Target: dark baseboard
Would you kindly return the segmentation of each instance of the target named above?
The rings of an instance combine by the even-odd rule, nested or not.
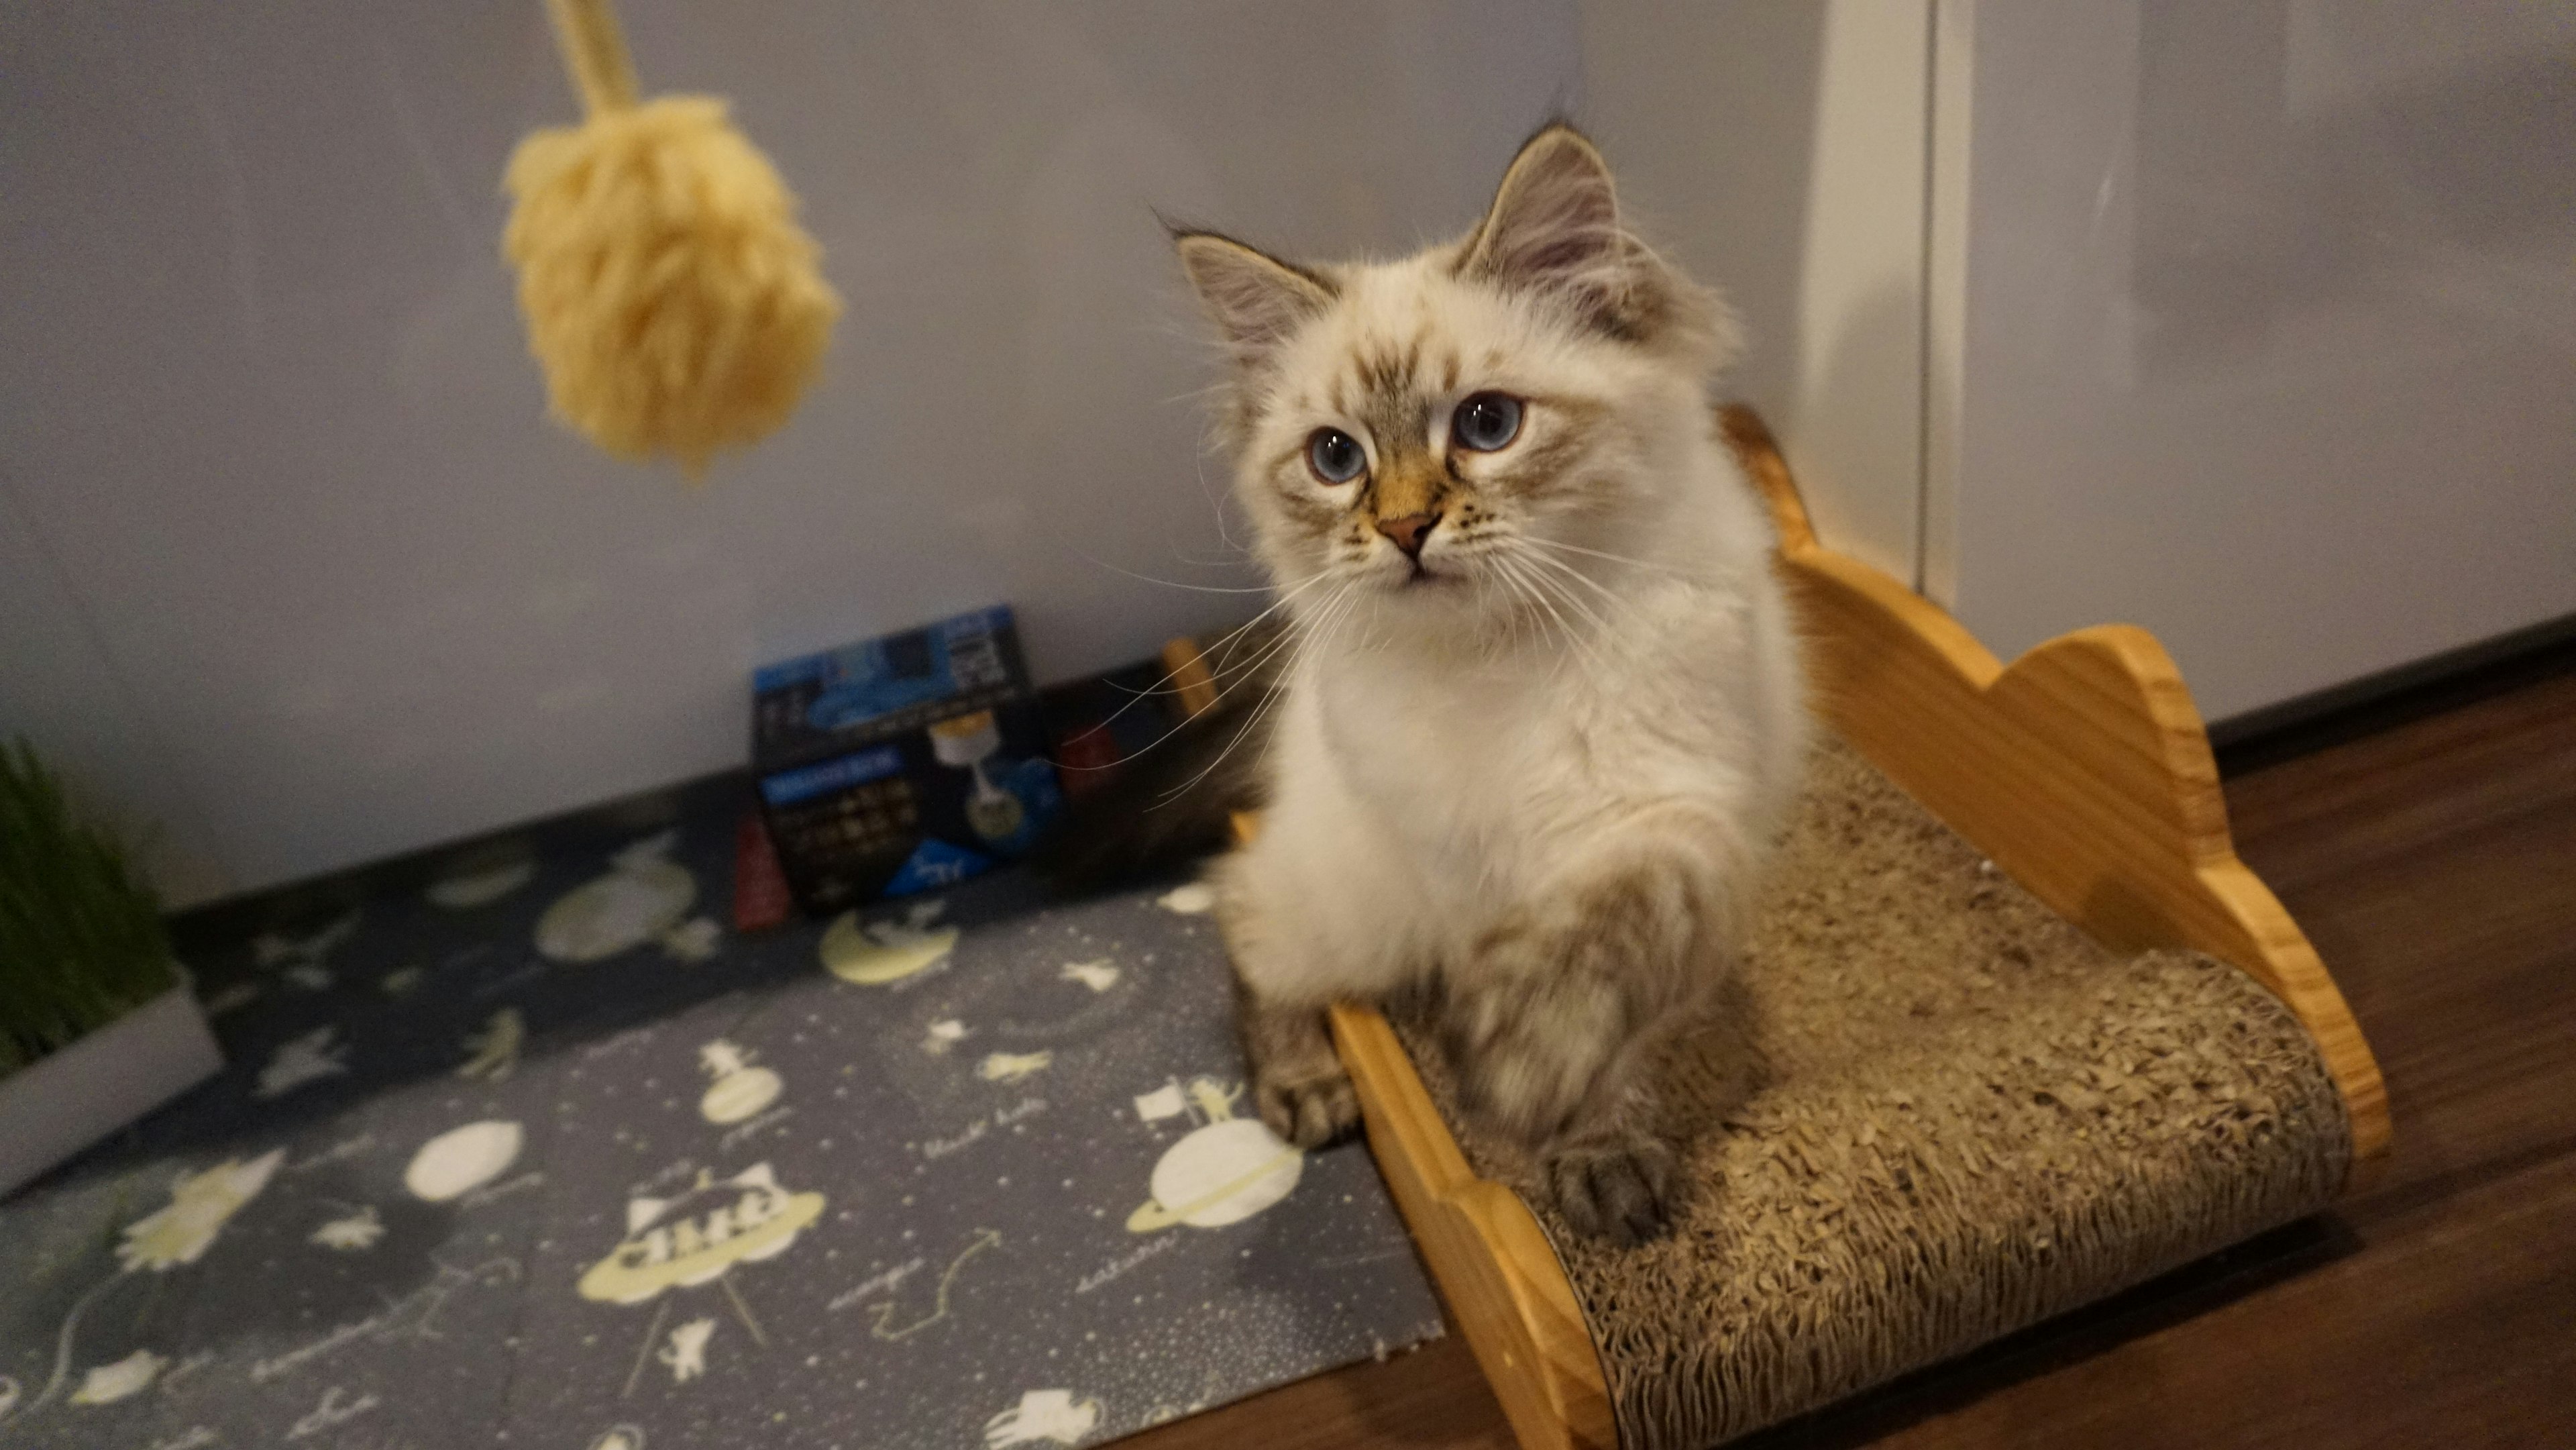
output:
[[[2210,734],[2221,778],[2232,777],[2576,671],[2576,614],[2545,622],[2341,685],[2213,723]]]
[[[309,878],[216,900],[172,914],[169,924],[174,951],[184,962],[206,947],[235,944],[262,930],[309,930],[369,898],[389,892],[418,891],[445,877],[588,846],[609,847],[734,801],[747,809],[754,801],[748,771],[735,768]]]

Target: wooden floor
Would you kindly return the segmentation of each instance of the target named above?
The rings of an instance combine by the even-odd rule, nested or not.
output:
[[[1764,1446],[2297,1447],[2576,1447],[2576,672],[2524,669],[2507,689],[2407,720],[2405,707],[2378,711],[2358,738],[2348,720],[2309,751],[2248,750],[2226,787],[2240,853],[2283,897],[2343,986],[2386,1071],[2396,1115],[2396,1149],[2383,1175],[2331,1216],[1848,1407],[1757,1437]],[[1322,1377],[1125,1441],[1130,1450],[1260,1447],[1510,1447],[1510,1435],[1462,1342],[1451,1339],[1412,1354]]]

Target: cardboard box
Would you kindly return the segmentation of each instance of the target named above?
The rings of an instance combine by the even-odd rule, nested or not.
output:
[[[863,901],[941,888],[1026,853],[1062,804],[1010,609],[996,606],[916,629],[764,667],[754,678],[753,771],[770,837],[797,903],[810,913],[830,913]]]

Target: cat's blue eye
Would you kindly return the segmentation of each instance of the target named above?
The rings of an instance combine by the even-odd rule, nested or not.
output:
[[[1308,440],[1306,455],[1310,468],[1319,480],[1329,485],[1345,484],[1359,476],[1366,469],[1367,459],[1362,446],[1351,436],[1337,429],[1323,428],[1315,431]]]
[[[1488,452],[1499,450],[1512,442],[1520,429],[1524,405],[1517,399],[1497,392],[1484,392],[1472,395],[1461,401],[1453,413],[1450,432],[1451,439],[1459,446],[1473,451]]]

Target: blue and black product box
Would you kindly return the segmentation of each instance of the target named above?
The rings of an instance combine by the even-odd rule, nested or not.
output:
[[[917,629],[761,668],[754,678],[753,770],[770,834],[797,902],[809,913],[829,913],[863,901],[941,888],[1027,852],[1060,808],[1062,799],[1009,608],[997,606]]]

